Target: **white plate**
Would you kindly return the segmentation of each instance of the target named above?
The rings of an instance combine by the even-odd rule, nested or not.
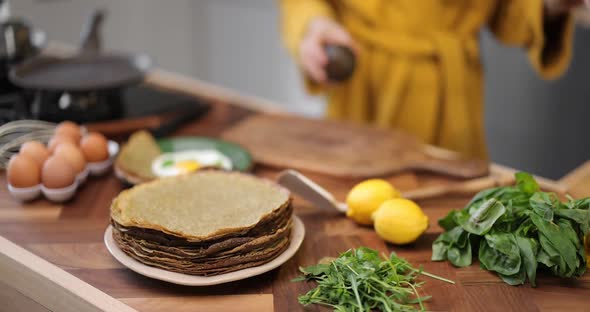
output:
[[[290,259],[298,250],[304,238],[305,230],[303,223],[297,216],[293,215],[293,227],[291,233],[291,237],[290,244],[287,249],[276,258],[266,264],[237,271],[208,277],[184,274],[168,271],[146,265],[130,257],[119,248],[112,236],[112,227],[110,224],[104,233],[104,241],[108,250],[113,256],[117,260],[122,264],[133,271],[145,276],[156,279],[176,284],[191,286],[207,286],[220,284],[244,279],[270,271],[278,267]]]

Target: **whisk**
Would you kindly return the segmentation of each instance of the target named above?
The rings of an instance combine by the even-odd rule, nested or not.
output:
[[[19,120],[17,121],[12,121],[0,126],[0,169],[5,169],[11,156],[18,152],[21,145],[28,141],[35,140],[46,144],[55,132],[56,124],[54,123],[36,120]]]

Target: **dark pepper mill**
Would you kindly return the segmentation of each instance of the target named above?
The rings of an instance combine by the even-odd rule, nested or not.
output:
[[[352,75],[354,71],[356,65],[356,61],[355,56],[351,49],[345,46],[335,45],[328,45],[324,48],[328,58],[328,62],[325,68],[328,79],[333,82],[342,82],[348,80]]]

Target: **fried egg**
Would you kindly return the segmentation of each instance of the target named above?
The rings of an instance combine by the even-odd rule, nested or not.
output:
[[[213,167],[225,170],[232,170],[232,160],[222,153],[216,150],[188,150],[186,151],[182,151],[162,154],[152,162],[152,170],[155,175],[161,177],[180,175],[196,171],[202,168],[209,168]]]

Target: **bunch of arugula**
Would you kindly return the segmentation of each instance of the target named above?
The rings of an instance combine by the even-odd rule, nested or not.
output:
[[[424,275],[450,283],[454,282],[428,273],[414,267],[404,259],[397,257],[394,252],[388,257],[381,258],[377,251],[364,247],[346,251],[337,258],[327,262],[299,269],[304,275],[297,278],[292,281],[316,281],[318,286],[298,298],[299,302],[304,305],[315,304],[330,306],[336,311],[418,311],[414,305],[418,304],[421,311],[424,311],[423,301],[430,299],[429,295],[420,297],[417,290],[424,282],[416,282],[416,278],[420,275]]]
[[[567,203],[562,203],[554,193],[541,192],[537,183],[529,173],[519,172],[516,176],[516,186],[492,188],[478,193],[463,210],[451,212],[438,222],[446,231],[435,240],[432,247],[432,260],[437,261],[449,260],[454,266],[463,267],[472,265],[472,255],[477,255],[483,269],[497,272],[503,281],[511,285],[524,284],[527,278],[532,286],[536,286],[536,273],[538,269],[546,269],[558,277],[569,278],[582,276],[586,269],[586,261],[584,249],[584,237],[588,232],[590,225],[590,198],[575,200],[569,197]]]

